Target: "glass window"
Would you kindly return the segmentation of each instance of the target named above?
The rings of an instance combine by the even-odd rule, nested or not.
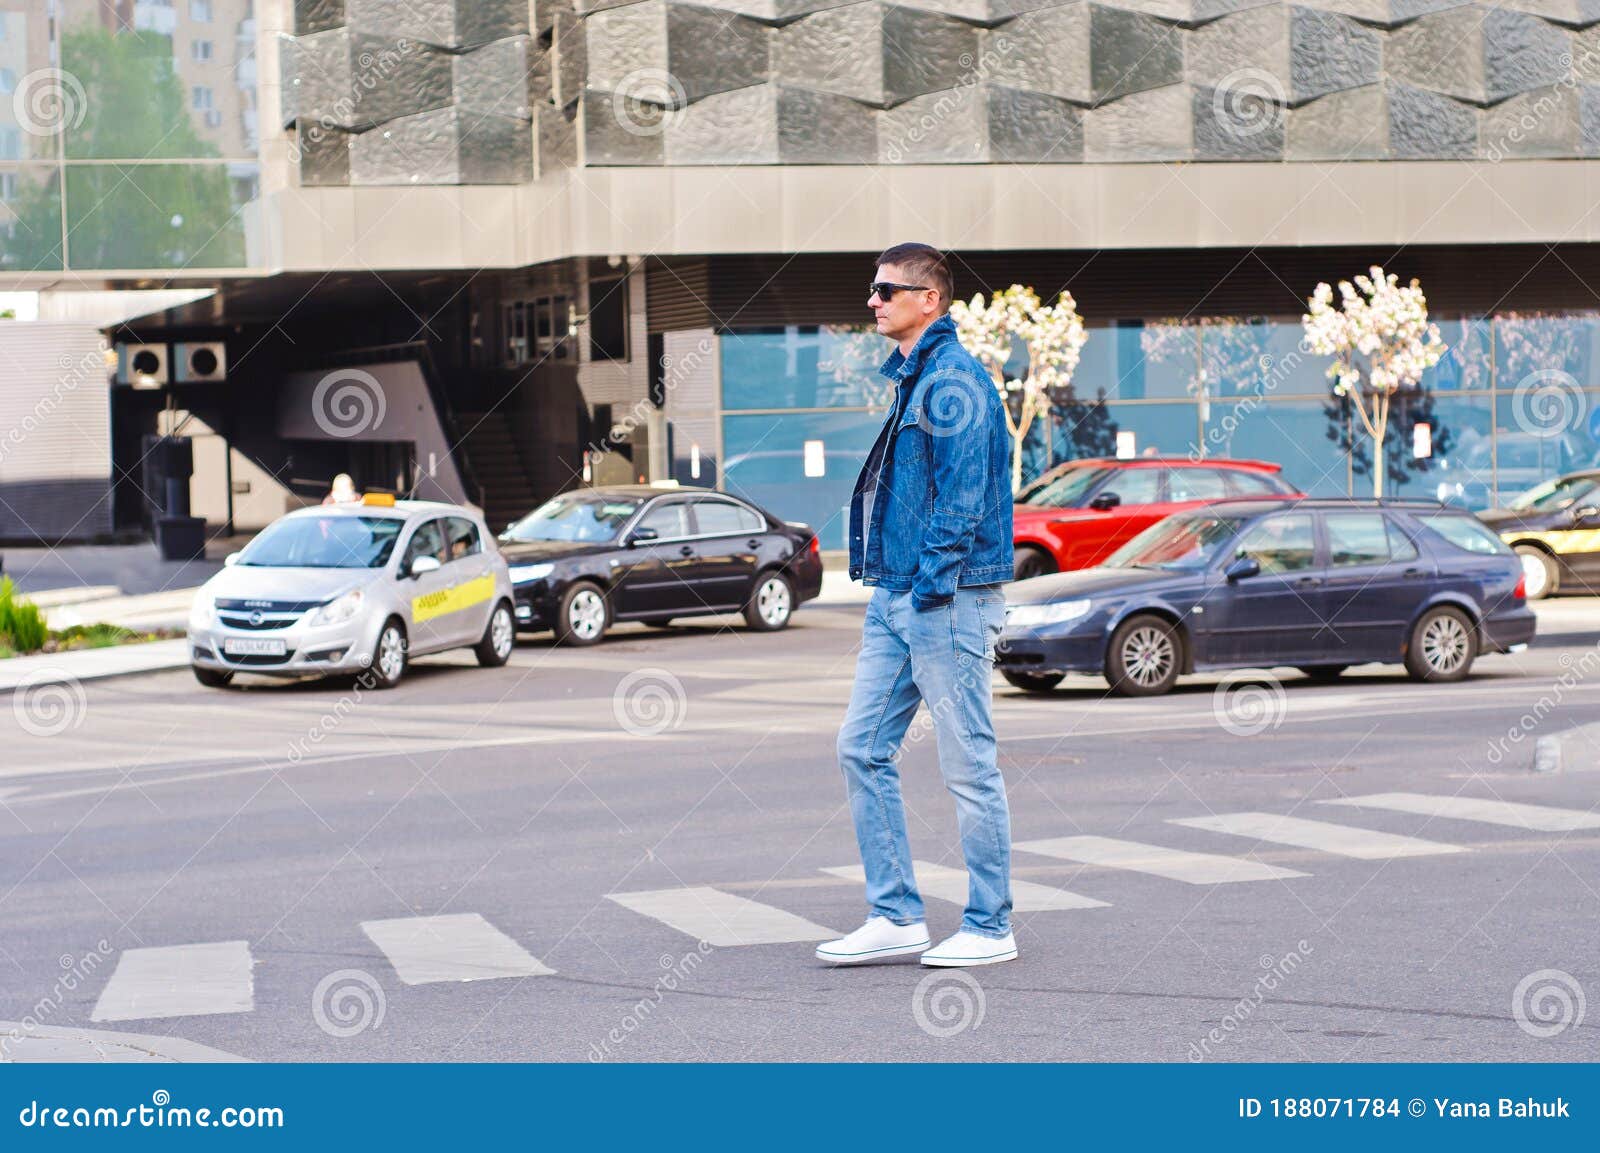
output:
[[[0,170],[0,238],[0,270],[25,272],[62,269],[62,250],[59,183],[54,170],[36,166],[22,166]],[[6,130],[0,127],[0,149],[4,149]]]
[[[1168,470],[1169,501],[1175,502],[1220,499],[1228,495],[1227,485],[1221,473],[1216,470],[1201,468],[1176,468]]]
[[[1231,457],[1272,462],[1282,465],[1281,478],[1298,490],[1314,496],[1349,496],[1347,459],[1335,438],[1344,425],[1343,411],[1319,401],[1246,398],[1242,401],[1225,403],[1211,400],[1205,422],[1204,449],[1207,458]]]
[[[69,256],[72,267],[100,269],[180,268],[233,268],[246,264],[245,230],[240,207],[255,195],[255,165],[129,165],[68,166]]]
[[[1336,566],[1376,565],[1388,562],[1391,556],[1387,520],[1381,513],[1352,513],[1330,513],[1323,519],[1328,538],[1330,564]]]
[[[1489,527],[1474,517],[1453,513],[1439,513],[1418,518],[1426,528],[1455,546],[1470,552],[1485,554],[1507,554],[1512,551]]]
[[[1546,407],[1529,392],[1523,395],[1499,395],[1495,401],[1494,466],[1495,490],[1492,499],[1482,499],[1482,503],[1460,502],[1473,509],[1503,504],[1538,485],[1566,474],[1600,467],[1600,403],[1600,395],[1569,392],[1560,387],[1550,394],[1550,405]],[[1486,484],[1479,490],[1484,498],[1490,497]]]
[[[1120,497],[1120,506],[1148,505],[1160,502],[1160,482],[1162,470],[1152,467],[1117,469],[1107,482],[1095,494],[1097,499],[1105,494],[1113,493]]]
[[[1210,564],[1235,536],[1242,522],[1241,518],[1225,517],[1196,513],[1170,516],[1138,534],[1105,560],[1103,564],[1110,567],[1153,567],[1190,570],[1200,569]]]
[[[467,518],[454,517],[445,519],[448,536],[450,560],[454,560],[477,555],[482,552],[481,538],[473,521]]]
[[[653,529],[661,539],[668,539],[692,536],[688,513],[688,502],[683,500],[666,500],[658,503],[650,508],[643,516],[637,528]]]
[[[1088,428],[1080,427],[1077,434],[1084,449],[1079,455],[1116,456],[1119,434],[1131,434],[1134,458],[1152,456],[1189,457],[1195,451],[1200,434],[1196,405],[1190,401],[1146,404],[1111,403],[1100,406],[1088,406],[1089,411],[1082,414]]]
[[[1424,372],[1420,382],[1423,389],[1433,392],[1447,392],[1489,389],[1491,384],[1490,323],[1482,318],[1436,318],[1432,320],[1438,326],[1445,350],[1438,363]]]
[[[1281,480],[1276,475],[1239,468],[1223,470],[1223,474],[1232,493],[1242,496],[1277,495],[1286,495],[1292,493],[1292,487]]]
[[[1115,385],[1107,393],[1118,399],[1185,397],[1195,394],[1201,365],[1199,326],[1178,322],[1121,322],[1105,334],[1114,336],[1116,347]]]
[[[595,542],[612,540],[642,502],[641,498],[609,496],[589,491],[576,491],[563,494],[551,499],[508,528],[501,538],[510,541],[572,541]]]
[[[241,553],[238,564],[253,567],[376,568],[387,564],[403,524],[400,518],[338,515],[288,517],[276,521],[249,543]]]
[[[728,492],[759,506],[780,519],[809,523],[826,549],[846,548],[849,502],[855,479],[884,420],[884,413],[842,413],[796,413],[725,416],[722,421],[724,457],[723,484]],[[823,476],[807,476],[807,441],[822,441]],[[676,453],[685,452],[689,436],[680,433]],[[700,442],[709,452],[709,441]]]
[[[208,40],[196,40],[191,42],[191,58],[198,62],[210,62],[213,57],[213,43]]]
[[[1311,515],[1304,512],[1271,515],[1247,529],[1241,536],[1235,551],[1235,556],[1249,556],[1257,560],[1263,573],[1281,573],[1307,570],[1315,566],[1314,528]]]
[[[728,501],[714,500],[700,500],[693,503],[698,533],[702,535],[725,534],[739,534],[765,531],[766,526],[762,518],[746,507]]]
[[[589,288],[590,307],[588,317],[591,359],[621,361],[629,360],[627,303],[628,285],[624,278],[590,282]]]
[[[190,7],[190,14],[192,19],[198,22],[211,22],[213,18],[213,0],[191,0]]]
[[[1054,471],[1023,487],[1017,494],[1016,503],[1050,507],[1073,507],[1082,502],[1088,491],[1109,471],[1103,468],[1080,466],[1074,466]]]
[[[448,560],[443,519],[436,519],[425,522],[417,527],[408,544],[403,557],[401,571],[406,571],[417,558],[423,556],[432,556],[443,564]]]
[[[891,343],[871,329],[859,326],[797,325],[768,330],[751,330],[724,334],[720,340],[723,408],[732,410],[887,406],[892,400],[893,385],[877,371],[893,350]]]
[[[191,103],[192,108],[198,111],[210,110],[214,107],[213,90],[207,86],[192,86]]]
[[[1415,544],[1407,530],[1391,517],[1386,522],[1391,561],[1411,561],[1420,556]]]
[[[1576,505],[1581,501],[1591,504],[1597,503],[1597,499],[1591,496],[1600,485],[1600,476],[1585,475],[1548,481],[1534,487],[1510,500],[1507,506],[1510,510],[1541,512],[1560,511]]]

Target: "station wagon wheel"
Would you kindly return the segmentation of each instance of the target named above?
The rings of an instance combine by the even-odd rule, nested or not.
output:
[[[1050,555],[1041,549],[1031,546],[1019,546],[1014,550],[1013,580],[1019,581],[1057,572],[1057,567]]]
[[[1554,559],[1538,547],[1531,545],[1520,545],[1515,548],[1521,562],[1524,579],[1525,596],[1527,600],[1541,599],[1554,593],[1558,589],[1559,573]]]
[[[757,580],[755,590],[743,613],[748,625],[754,631],[774,631],[782,629],[788,624],[793,608],[793,594],[788,579],[780,572],[773,571],[762,574]]]
[[[1002,675],[1006,681],[1014,687],[1033,693],[1044,693],[1050,691],[1064,679],[1064,675],[1056,673],[1051,674],[1019,672],[1002,670]]]
[[[384,624],[379,636],[371,668],[374,687],[380,689],[392,688],[400,682],[407,666],[407,649],[406,636],[402,625],[397,619],[391,618]]]
[[[1476,654],[1476,637],[1472,622],[1461,610],[1450,607],[1440,607],[1426,612],[1414,627],[1406,650],[1405,663],[1407,670],[1414,679],[1432,682],[1459,682],[1467,676]]]
[[[578,581],[570,586],[561,599],[554,627],[555,636],[560,643],[576,646],[594,645],[603,638],[610,618],[604,592],[590,581]]]
[[[1182,641],[1171,622],[1151,614],[1140,614],[1129,618],[1117,628],[1108,647],[1105,674],[1114,691],[1122,695],[1137,696],[1159,695],[1171,690],[1182,667]]]
[[[515,639],[515,627],[510,607],[507,602],[501,601],[494,608],[483,636],[473,649],[481,667],[500,667],[507,663],[514,647]]]

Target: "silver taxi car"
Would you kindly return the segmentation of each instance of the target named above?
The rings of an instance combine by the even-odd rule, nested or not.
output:
[[[504,666],[514,646],[513,592],[506,563],[479,513],[457,505],[398,500],[384,494],[367,494],[360,502],[305,508],[281,517],[225,562],[226,567],[198,590],[191,611],[189,636],[194,677],[208,687],[224,687],[237,672],[298,676],[368,671],[373,687],[390,688],[401,680],[409,657],[470,646],[483,667]]]

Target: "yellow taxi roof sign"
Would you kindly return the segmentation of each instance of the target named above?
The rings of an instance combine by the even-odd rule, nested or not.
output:
[[[396,503],[394,494],[376,492],[368,492],[362,496],[362,505],[378,507],[393,507]]]

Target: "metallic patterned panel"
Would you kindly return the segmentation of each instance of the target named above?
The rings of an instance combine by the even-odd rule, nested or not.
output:
[[[527,0],[346,0],[349,24],[354,28],[393,39],[406,38],[437,46],[459,49],[473,47],[527,32],[529,27]]]
[[[1128,94],[1178,83],[1183,79],[1183,41],[1179,29],[1150,16],[1095,4],[1091,6],[1090,43],[1091,82],[1094,102],[1113,101]]]
[[[987,100],[981,85],[969,84],[958,88],[935,92],[911,99],[878,114],[879,161],[886,164],[921,163],[978,163],[987,159]]]
[[[1379,159],[1387,155],[1388,137],[1384,85],[1373,84],[1364,87],[1335,92],[1291,109],[1286,113],[1287,127],[1285,158],[1292,160],[1345,160]]]
[[[347,185],[350,181],[350,146],[351,134],[342,130],[303,122],[297,126],[295,146],[297,151],[301,186],[334,186]]]
[[[1391,33],[1387,41],[1384,63],[1388,79],[1407,86],[1426,89],[1468,100],[1483,100],[1485,92],[1485,71],[1481,31],[1482,13],[1473,8],[1462,8],[1426,16]]]
[[[1562,29],[1534,16],[1493,7],[1479,10],[1483,16],[1482,33],[1484,44],[1486,97],[1495,100],[1560,82],[1565,76],[1571,64],[1569,38]]]
[[[553,44],[556,55],[554,75],[555,79],[555,100],[558,105],[565,107],[575,104],[584,88],[588,65],[586,53],[584,24],[577,16],[559,11],[555,15]]]
[[[922,94],[948,88],[957,82],[975,83],[979,48],[979,35],[976,29],[956,19],[891,6],[884,8],[882,22],[883,80],[886,100],[895,103]]]
[[[1581,155],[1588,157],[1600,157],[1600,86],[1582,84],[1579,88],[1580,96],[1580,107]]]
[[[1390,81],[1387,92],[1390,156],[1396,159],[1463,159],[1475,156],[1479,137],[1478,109],[1440,94]]]
[[[878,154],[878,128],[875,110],[849,98],[800,88],[779,87],[777,104],[779,160],[787,164],[868,164],[876,162]]]
[[[297,56],[298,40],[292,36],[281,34],[277,37],[278,46],[281,127],[286,129],[293,126],[297,118],[299,106],[299,75],[300,67]]]
[[[584,82],[590,90],[631,92],[642,86],[640,80],[644,75],[663,77],[668,69],[666,7],[658,0],[597,13],[582,20],[577,33],[583,38],[586,63]]]
[[[1360,87],[1378,82],[1380,75],[1383,34],[1343,15],[1293,7],[1290,11],[1290,90],[1294,101],[1301,101],[1337,91]]]
[[[711,94],[765,82],[769,77],[769,47],[770,29],[750,19],[683,4],[668,3],[665,14],[668,71],[681,83],[688,100],[694,101]]]
[[[671,165],[692,164],[776,163],[778,159],[777,110],[777,86],[767,84],[716,94],[690,105],[668,120],[665,133],[666,162]]]
[[[473,111],[531,119],[531,95],[532,67],[530,60],[531,42],[528,36],[516,36],[452,57],[454,105]]]
[[[1281,4],[1228,15],[1207,23],[1187,33],[1186,77],[1194,85],[1229,87],[1238,82],[1242,73],[1248,73],[1264,86],[1276,91],[1280,99],[1287,99],[1290,88],[1290,10]]]
[[[1068,101],[1044,94],[990,85],[987,91],[989,159],[994,162],[1063,163],[1080,161],[1083,156],[1083,111]]]
[[[1273,100],[1267,87],[1249,88],[1242,86],[1219,88],[1197,86],[1192,89],[1192,108],[1194,135],[1194,155],[1197,160],[1239,161],[1281,159],[1284,153],[1286,130],[1286,107]]]
[[[531,178],[532,134],[527,122],[508,117],[478,115],[451,108],[402,117],[354,137],[350,153],[351,183],[358,186],[517,183]]]
[[[293,0],[293,28],[298,35],[322,31],[341,26],[346,22],[345,0]]]
[[[1493,162],[1508,158],[1569,157],[1578,155],[1582,144],[1582,102],[1580,90],[1576,86],[1558,85],[1520,94],[1481,112],[1479,155]]]
[[[538,172],[541,178],[577,164],[577,106],[575,102],[570,108],[563,109],[545,105],[535,105],[535,143]]]
[[[449,107],[452,102],[453,56],[447,51],[428,44],[353,30],[350,35],[352,95],[358,99],[355,122],[359,125],[381,124],[386,121]]]
[[[886,99],[883,78],[881,10],[877,4],[861,3],[810,15],[778,29],[772,44],[772,74],[776,81],[845,96],[879,105]]]
[[[496,115],[478,116],[458,110],[460,170],[463,184],[513,184],[526,182],[532,178],[533,137],[529,123],[523,119]]]
[[[665,160],[663,136],[668,117],[682,114],[660,105],[635,100],[621,93],[588,91],[581,98],[585,165],[617,166],[660,165]]]
[[[348,29],[338,29],[297,37],[294,58],[297,71],[293,84],[297,117],[324,124],[350,128],[358,122],[351,76],[351,53]]]
[[[573,0],[530,0],[532,8],[532,28],[535,33],[541,35],[553,29],[557,12],[572,14],[574,10]]]
[[[1084,116],[1084,159],[1090,161],[1123,161],[1188,159],[1192,153],[1193,131],[1193,111],[1190,85],[1175,84],[1166,87],[1138,93],[1089,109]]]
[[[1019,16],[994,31],[984,33],[983,56],[989,62],[988,79],[1001,84],[1089,103],[1092,97],[1089,60],[1089,5],[1079,0]]]

